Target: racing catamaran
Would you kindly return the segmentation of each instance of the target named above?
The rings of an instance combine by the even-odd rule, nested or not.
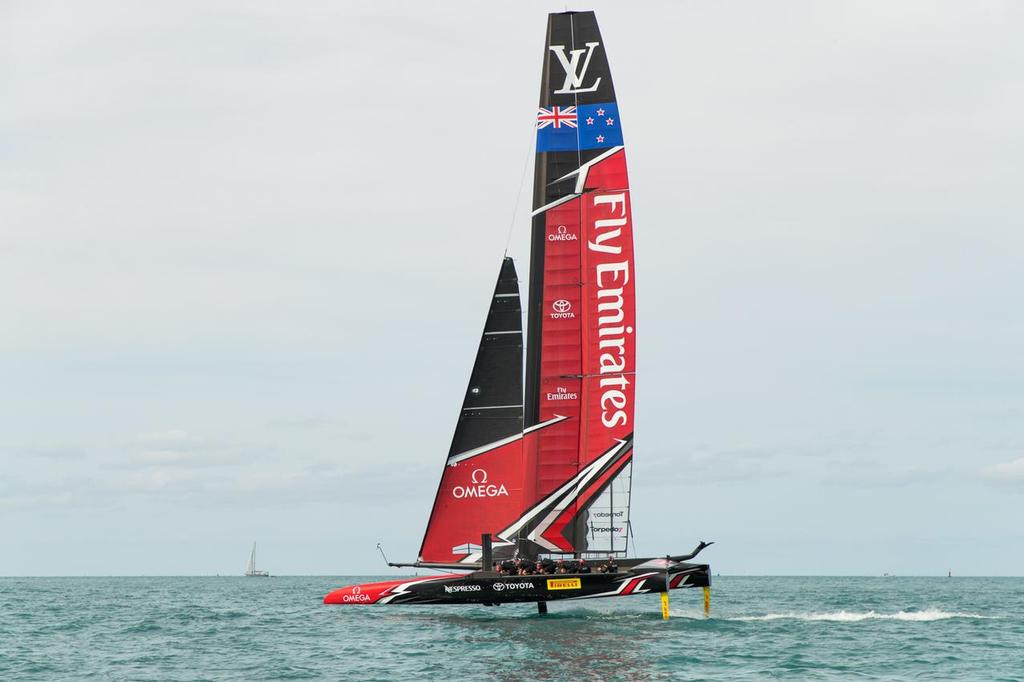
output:
[[[628,558],[634,424],[636,317],[631,204],[621,123],[604,46],[593,11],[549,14],[537,124],[524,394],[522,309],[513,259],[503,259],[467,390],[417,561],[388,565],[460,571],[338,588],[323,599],[328,604],[387,604],[536,602],[542,614],[548,601],[661,592],[666,618],[668,589],[704,586],[707,609],[711,570],[707,564],[688,563],[709,543],[702,542],[690,553],[652,558]],[[529,566],[543,559],[571,560],[553,575],[551,562]],[[529,567],[512,576],[507,569],[513,558]],[[588,572],[577,560],[588,559],[605,570]]]

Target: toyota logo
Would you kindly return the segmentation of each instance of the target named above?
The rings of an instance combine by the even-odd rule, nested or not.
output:
[[[562,313],[568,312],[572,308],[571,304],[568,300],[560,299],[553,302],[552,308],[555,312]]]
[[[487,483],[488,479],[488,475],[486,471],[482,469],[477,469],[472,472],[471,477],[471,482],[475,484],[483,484]]]
[[[502,583],[494,583],[492,588],[496,591],[501,591],[505,589],[505,585]]]

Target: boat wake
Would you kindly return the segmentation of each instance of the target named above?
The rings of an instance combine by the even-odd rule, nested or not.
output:
[[[887,620],[921,622],[945,620],[958,618],[967,619],[988,619],[990,616],[960,612],[949,612],[937,609],[927,609],[919,611],[902,611],[895,613],[880,613],[875,611],[857,612],[838,611],[834,612],[812,613],[778,613],[755,616],[740,616],[724,619],[738,621],[761,621],[790,620],[836,622],[857,622],[869,620]]]

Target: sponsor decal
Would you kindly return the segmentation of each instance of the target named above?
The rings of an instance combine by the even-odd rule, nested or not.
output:
[[[552,242],[559,241],[578,241],[578,236],[574,233],[570,233],[565,225],[557,225],[556,232],[547,236],[548,241]]]
[[[469,498],[490,498],[509,495],[505,485],[489,483],[487,471],[482,469],[474,469],[471,474],[471,485],[461,486],[463,485],[454,486],[452,490],[452,496],[458,499]]]
[[[534,584],[530,581],[521,581],[519,582],[497,582],[492,585],[492,589],[496,591],[527,589],[534,589]]]
[[[575,314],[572,310],[572,306],[571,302],[565,299],[557,299],[551,305],[553,312],[549,314],[552,319],[575,319]]]
[[[596,518],[606,518],[610,516],[618,518],[623,516],[625,512],[621,510],[614,512],[592,512],[592,515]]]
[[[567,388],[558,386],[555,393],[546,393],[546,398],[548,401],[567,400],[577,400],[579,395],[575,392],[571,392]]]
[[[353,586],[351,593],[343,596],[343,601],[348,603],[357,602],[367,602],[371,601],[370,596],[362,593],[361,586]]]
[[[547,590],[558,590],[581,589],[581,580],[578,578],[569,578],[565,579],[547,579]]]
[[[616,102],[602,102],[565,107],[539,108],[537,115],[537,131],[536,148],[537,152],[572,151],[605,148],[623,145],[623,135]],[[576,241],[580,239],[568,229],[564,232],[547,233],[546,239],[550,242],[567,241]]]
[[[446,593],[478,592],[482,590],[481,585],[445,585],[444,589]]]
[[[608,533],[613,532],[618,533],[622,533],[623,529],[622,527],[603,527],[591,526],[591,531],[595,533]]]
[[[595,92],[601,81],[601,77],[596,78],[591,86],[587,87],[584,84],[586,73],[594,51],[601,43],[595,41],[586,43],[586,49],[576,49],[570,50],[568,56],[564,45],[552,45],[549,49],[554,53],[565,72],[565,79],[561,89],[553,91],[556,94],[570,94],[590,92]],[[579,59],[586,53],[581,66]]]
[[[627,425],[628,418],[626,386],[630,383],[626,376],[627,345],[632,344],[633,327],[624,323],[624,293],[630,280],[630,261],[626,259],[619,262],[596,262],[594,280],[598,289],[596,315],[598,324],[600,376],[602,423],[606,428]],[[611,217],[595,220],[593,226],[593,240],[588,243],[589,251],[612,256],[622,256],[622,246],[618,241],[628,223],[625,191],[613,194],[594,194],[593,207]]]

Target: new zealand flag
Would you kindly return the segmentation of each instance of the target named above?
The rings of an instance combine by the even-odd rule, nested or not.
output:
[[[586,150],[618,146],[623,145],[623,139],[616,102],[564,107],[555,106],[550,109],[539,108],[537,118],[537,140],[536,151],[541,152]]]

